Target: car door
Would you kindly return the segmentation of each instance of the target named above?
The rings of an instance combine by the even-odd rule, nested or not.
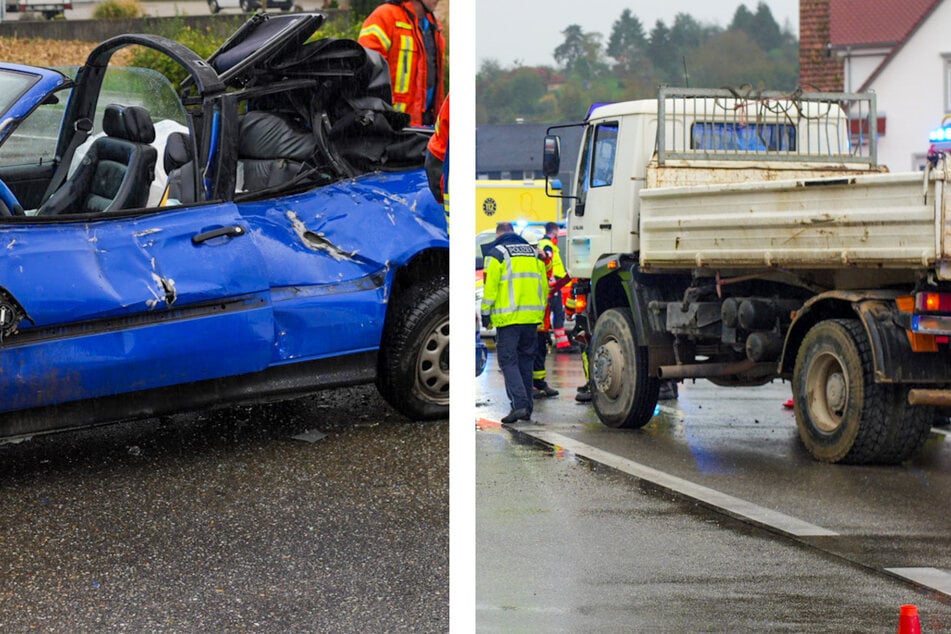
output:
[[[0,411],[4,411],[148,389],[253,372],[268,366],[275,331],[264,263],[233,203],[213,203],[120,216],[79,219],[0,218],[0,317],[5,335],[0,346]]]

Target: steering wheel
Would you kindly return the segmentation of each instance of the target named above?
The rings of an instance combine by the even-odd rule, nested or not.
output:
[[[0,216],[21,216],[25,215],[23,208],[15,195],[9,187],[0,179]]]

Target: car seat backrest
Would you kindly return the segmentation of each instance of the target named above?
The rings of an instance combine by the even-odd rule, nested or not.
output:
[[[196,202],[197,198],[195,190],[195,165],[193,157],[193,149],[189,135],[182,132],[171,132],[167,138],[163,158],[163,166],[168,176],[167,183],[167,192],[165,198],[168,204],[180,204]]]
[[[95,140],[78,168],[38,211],[38,215],[51,215],[111,211],[144,207],[147,203],[150,183],[153,179],[157,153],[150,144],[155,138],[155,131],[149,112],[142,107],[111,104],[106,107],[101,124],[106,135]]]
[[[243,173],[243,190],[254,191],[287,183],[302,171],[306,163],[313,161],[317,147],[314,135],[288,116],[262,111],[252,111],[243,116],[240,124],[238,157]]]

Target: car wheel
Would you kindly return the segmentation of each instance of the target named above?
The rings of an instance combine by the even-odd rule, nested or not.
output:
[[[793,375],[794,408],[801,440],[812,455],[820,461],[859,464],[900,462],[914,455],[926,440],[934,410],[928,407],[913,407],[907,404],[908,386],[875,382],[870,340],[859,320],[836,319],[820,322],[807,333],[798,352]]]
[[[217,0],[208,0],[208,5],[209,9],[212,14],[218,14],[220,11],[220,7]]]
[[[252,12],[255,8],[250,0],[240,0],[239,5],[241,10],[246,13]]]
[[[441,275],[408,288],[391,302],[382,338],[378,368],[377,386],[381,394],[396,410],[410,418],[418,420],[444,418],[448,416],[449,400],[449,285],[447,276]]]
[[[634,325],[627,310],[611,309],[604,312],[596,321],[589,352],[590,375],[593,388],[592,402],[600,420],[607,426],[617,428],[641,428],[652,418],[658,399],[661,380],[648,374],[648,352],[646,346],[637,346],[634,337]]]

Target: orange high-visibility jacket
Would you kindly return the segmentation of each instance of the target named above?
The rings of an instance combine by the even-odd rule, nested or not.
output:
[[[400,3],[384,3],[377,7],[364,22],[358,40],[361,45],[382,54],[388,60],[392,89],[393,105],[396,110],[409,114],[411,118],[410,125],[417,126],[423,125],[423,113],[425,109],[428,79],[426,53],[423,35],[411,3],[407,1]],[[433,113],[438,113],[444,97],[444,65],[445,41],[440,25],[434,15],[429,13],[427,17],[434,26],[437,57],[435,66],[437,75],[435,85]]]

